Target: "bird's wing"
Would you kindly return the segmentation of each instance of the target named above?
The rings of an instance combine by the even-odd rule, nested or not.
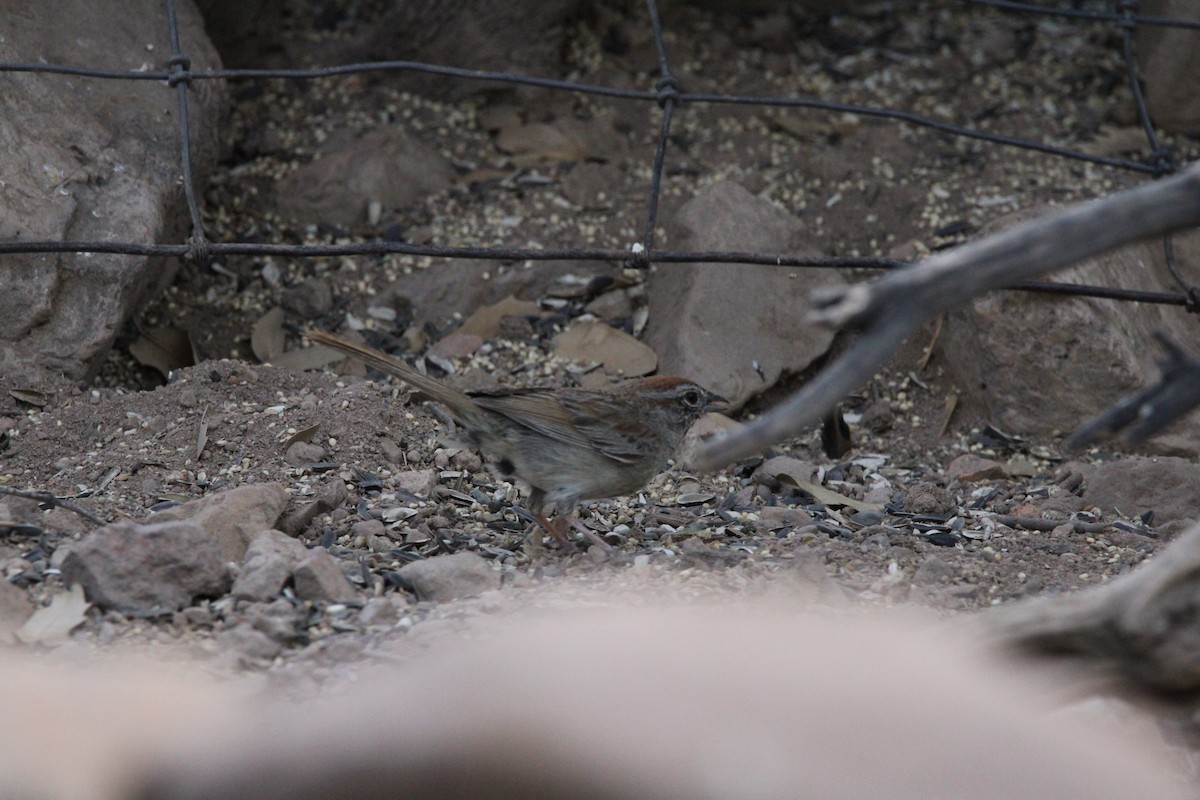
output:
[[[639,433],[631,427],[629,409],[606,394],[589,392],[564,395],[560,399],[561,405],[571,413],[573,426],[586,436],[594,448],[610,458],[623,463],[635,463],[644,457],[646,445]]]
[[[639,449],[629,436],[621,432],[627,424],[627,411],[622,411],[607,395],[597,392],[559,394],[546,388],[470,394],[471,398],[481,407],[500,414],[545,436],[572,446],[594,450],[621,463],[632,463],[640,459]]]

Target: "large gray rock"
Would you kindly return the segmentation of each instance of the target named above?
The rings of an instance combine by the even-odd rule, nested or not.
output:
[[[184,608],[198,598],[221,596],[229,590],[232,579],[227,561],[223,558],[220,546],[198,525],[189,521],[172,521],[147,525],[125,522],[111,524],[92,532],[68,553],[62,564],[63,579],[68,585],[81,584],[88,600],[104,608],[141,616],[159,615]]]
[[[230,592],[236,597],[250,600],[265,601],[276,598],[291,578],[293,569],[308,555],[308,549],[303,542],[279,531],[269,530],[259,533],[250,544],[240,571]]]
[[[309,551],[293,570],[293,578],[295,594],[300,600],[339,602],[355,599],[358,595],[358,591],[348,579],[336,560],[324,549],[318,548]]]
[[[1200,30],[1160,26],[1140,26],[1136,32],[1140,71],[1151,116],[1158,127],[1172,132],[1193,134],[1200,131],[1200,82],[1183,77],[1196,75],[1200,68]],[[1200,21],[1200,5],[1193,0],[1143,0],[1139,9],[1142,14]]]
[[[492,0],[428,0],[384,3],[365,14],[346,14],[343,6],[299,5],[281,0],[198,0],[212,37],[227,64],[236,67],[279,67],[404,59],[465,68],[486,69],[544,76],[564,75],[567,68],[563,55],[573,22],[583,9],[593,15],[597,12],[581,0],[526,0],[522,2],[496,2]],[[400,71],[388,74],[387,84],[442,98],[497,91],[498,84],[438,76],[425,73]],[[338,36],[317,37],[286,35],[299,27],[324,28],[331,22],[338,26]],[[327,22],[301,19],[305,14]]]
[[[151,516],[151,522],[157,523],[171,521],[187,520],[200,526],[226,562],[241,563],[249,545],[263,530],[272,528],[281,515],[289,497],[288,491],[279,483],[250,484],[209,495],[156,513]]]
[[[313,500],[295,509],[284,517],[278,524],[278,528],[289,535],[294,536],[300,535],[317,516],[328,513],[344,504],[348,497],[348,491],[344,481],[335,476],[321,484],[315,494]]]
[[[425,144],[400,126],[391,126],[372,131],[358,138],[333,142],[324,147],[318,157],[285,176],[276,185],[274,204],[281,214],[299,224],[325,222],[349,228],[367,224],[368,206],[372,201],[380,203],[384,212],[394,212],[449,187],[454,176],[453,167],[434,148]]]
[[[589,5],[579,0],[540,0],[520,2],[496,2],[492,0],[424,0],[388,4],[385,12],[348,39],[332,44],[329,55],[351,60],[406,59],[467,68],[552,76],[564,74],[567,68],[563,58],[570,24]],[[393,77],[401,87],[440,97],[455,97],[497,89],[497,85],[417,73],[399,74]]]
[[[157,81],[96,80],[70,76],[29,73],[6,75],[0,98],[0,146],[5,162],[0,189],[0,240],[120,240],[136,242],[179,242],[187,232],[185,208],[179,186],[180,158],[176,91]],[[84,380],[92,374],[136,303],[171,278],[178,261],[91,253],[5,256],[0,262],[0,375],[19,383],[38,384],[63,376]],[[164,4],[158,0],[118,0],[102,4],[73,0],[49,4],[30,0],[2,0],[0,10],[5,27],[0,42],[0,61],[62,63],[119,69],[162,68],[170,53]],[[222,81],[198,81],[189,90],[193,173],[201,188],[218,155],[219,116],[227,101]],[[203,30],[202,22],[191,0],[179,0],[177,7],[182,48],[196,69],[221,65]]]
[[[651,272],[648,285],[649,319],[644,338],[659,355],[659,373],[684,375],[729,399],[735,407],[776,384],[783,374],[801,372],[828,349],[834,333],[805,323],[809,294],[817,287],[843,283],[842,277],[832,270],[786,269],[771,266],[724,264],[661,264]],[[786,212],[734,183],[722,182],[707,187],[681,207],[670,224],[667,245],[673,249],[753,251],[771,253],[796,253],[793,243],[800,231],[800,222]]]
[[[444,602],[464,597],[479,595],[486,591],[500,588],[500,575],[489,562],[476,554],[468,552],[459,552],[410,563],[400,568],[397,574],[422,601]]]
[[[1154,511],[1154,525],[1179,520],[1200,520],[1200,496],[1195,489],[1200,483],[1200,465],[1188,459],[1168,457],[1152,458],[1133,458],[1095,464],[1070,463],[1063,468],[1084,478],[1082,496],[1088,507],[1098,506],[1106,512],[1119,513],[1131,518],[1149,511]]]
[[[1200,352],[1200,329],[1181,307],[1017,292],[993,292],[950,314],[938,343],[948,373],[958,386],[964,418],[985,418],[1010,433],[1041,436],[1069,431],[1123,397],[1158,380],[1156,360],[1159,349],[1151,335],[1156,329],[1166,332],[1192,352]],[[1161,242],[1149,242],[1115,252],[1050,276],[1057,281],[1179,293],[1179,289],[1166,270]],[[1178,454],[1195,452],[1200,445],[1200,415],[1191,415],[1148,444],[1159,452]],[[1179,264],[1194,263],[1200,256],[1200,236],[1193,234],[1174,239]],[[1008,221],[1031,216],[1034,212],[1023,212]]]
[[[295,67],[283,55],[286,29],[283,18],[290,5],[286,0],[195,0],[204,18],[207,30],[225,65],[230,68],[268,67]]]
[[[426,268],[401,275],[375,297],[361,301],[360,309],[370,305],[388,305],[398,308],[402,316],[419,325],[430,323],[438,327],[449,326],[457,312],[464,320],[481,307],[496,304],[510,295],[522,300],[536,300],[544,296],[553,285],[567,275],[588,278],[599,276],[616,277],[622,268],[615,264],[559,261],[536,262],[532,268],[476,259],[447,259],[437,261]],[[483,273],[489,273],[489,280],[480,279]]]

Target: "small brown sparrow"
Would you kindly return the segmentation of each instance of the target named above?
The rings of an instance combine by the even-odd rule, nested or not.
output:
[[[312,342],[328,346],[400,379],[446,407],[456,422],[466,430],[470,443],[495,463],[501,476],[517,478],[531,486],[530,510],[546,530],[564,544],[567,537],[544,516],[548,505],[588,539],[606,548],[607,544],[572,515],[580,500],[604,498],[636,492],[663,469],[690,427],[711,405],[727,401],[689,380],[672,376],[657,376],[631,381],[601,390],[536,388],[464,393],[422,373],[406,363],[374,349],[325,331],[311,330],[306,334]]]

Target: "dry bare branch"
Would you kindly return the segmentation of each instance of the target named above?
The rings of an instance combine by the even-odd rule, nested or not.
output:
[[[1186,351],[1161,332],[1155,332],[1155,337],[1163,348],[1164,355],[1159,362],[1161,377],[1159,382],[1119,402],[1078,428],[1066,443],[1068,448],[1082,447],[1102,437],[1126,429],[1125,438],[1131,443],[1137,443],[1155,434],[1174,421],[1200,405],[1200,360]]]
[[[834,404],[869,380],[903,342],[926,320],[962,305],[985,291],[1012,286],[1137,241],[1200,225],[1200,165],[1193,165],[1178,175],[1065,209],[932,257],[912,267],[891,272],[873,284],[860,284],[817,293],[812,321],[837,327],[862,326],[866,332],[834,363],[786,401],[737,431],[709,442],[698,454],[698,468],[714,470],[797,434],[824,417]]]
[[[106,525],[106,521],[95,514],[80,506],[67,500],[62,499],[49,492],[33,490],[26,490],[9,487],[0,487],[0,494],[20,497],[35,500],[39,502],[60,507],[79,515],[98,525]]]
[[[982,617],[1005,644],[1025,654],[1074,660],[1096,672],[1107,672],[1113,682],[1133,681],[1136,686],[1155,691],[1192,692],[1200,688],[1200,525],[1182,534],[1175,542],[1134,571],[1092,589],[1064,595],[1040,597],[995,608]]]

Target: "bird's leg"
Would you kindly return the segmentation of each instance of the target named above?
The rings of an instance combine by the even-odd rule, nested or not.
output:
[[[522,549],[531,562],[536,562],[544,556],[544,548],[543,529],[540,523],[535,520],[529,520],[524,532],[522,543]],[[523,510],[519,516],[526,517],[531,516]]]
[[[600,536],[585,525],[572,513],[560,514],[556,517],[555,522],[565,521],[568,525],[584,535],[586,539],[607,553],[613,552],[614,548],[606,542]]]
[[[572,528],[581,533],[590,542],[609,554],[615,549],[606,542],[597,534],[585,525],[572,513],[556,515],[553,521],[547,519],[544,515],[539,513],[537,517],[540,526],[548,532],[559,542],[561,547],[573,550],[578,549],[574,543],[567,538],[565,529]]]
[[[570,503],[567,511],[559,511],[553,521],[549,520],[544,513],[545,494],[542,490],[535,488],[530,495],[529,510],[540,527],[552,536],[564,551],[570,552],[578,549],[567,536],[567,528],[573,528],[584,535],[589,542],[601,548],[604,552],[611,553],[614,549],[592,530],[584,525],[574,514],[575,503]]]
[[[537,511],[536,516],[539,526],[547,532],[559,543],[561,548],[576,550],[575,544],[568,538],[564,529],[564,525],[560,524],[565,517],[558,515],[552,523],[543,513]]]
[[[534,521],[527,526],[525,533],[526,550],[529,555],[533,556],[541,553],[544,544],[543,533],[544,528],[540,522]]]
[[[543,512],[545,497],[544,491],[535,487],[531,493],[528,505],[529,515],[536,521],[527,532],[528,539],[539,548],[541,544],[541,530],[549,533],[559,544],[563,550],[569,552],[577,550],[573,542],[569,540],[561,526],[557,526],[549,521]],[[532,538],[536,536],[536,541]]]
[[[514,506],[519,516],[527,520],[528,524],[524,532],[524,543],[523,548],[527,556],[532,560],[537,560],[543,555],[544,547],[543,532],[552,530],[544,515]]]

